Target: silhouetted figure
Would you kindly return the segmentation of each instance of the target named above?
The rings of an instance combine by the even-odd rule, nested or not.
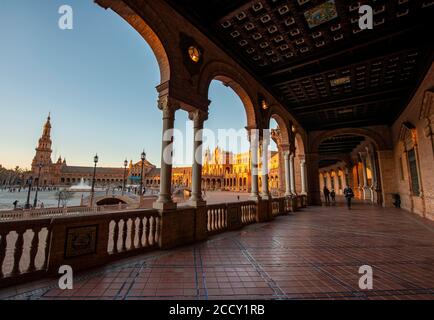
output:
[[[325,186],[323,190],[324,195],[325,199],[325,201],[326,205],[330,205],[330,193],[329,189]]]
[[[336,194],[334,190],[335,189],[333,189],[330,194],[331,200],[333,203],[333,205],[336,201]]]
[[[393,204],[396,208],[401,208],[401,199],[399,194],[393,194],[394,201]]]
[[[354,199],[354,194],[352,189],[348,186],[344,189],[344,195],[346,199],[348,209],[351,210],[352,200],[353,197]]]
[[[15,210],[17,209],[18,201],[19,200],[15,200],[13,203],[14,207],[14,211]]]

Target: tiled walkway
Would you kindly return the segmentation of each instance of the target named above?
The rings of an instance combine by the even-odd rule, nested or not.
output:
[[[351,213],[342,207],[309,208],[291,215],[278,218],[270,223],[253,225],[237,232],[223,234],[212,238],[207,242],[170,251],[159,251],[114,264],[90,273],[76,275],[74,290],[66,291],[57,290],[54,281],[0,291],[0,297],[18,299],[313,299],[434,299],[434,225],[415,216],[396,209],[382,209],[365,205],[357,205]],[[359,288],[359,268],[363,265],[370,265],[374,271],[374,291],[364,291]]]

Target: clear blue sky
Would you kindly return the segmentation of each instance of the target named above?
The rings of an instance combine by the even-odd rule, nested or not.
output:
[[[52,114],[53,159],[62,154],[70,165],[91,165],[93,155],[98,152],[102,166],[120,166],[126,157],[138,161],[141,150],[145,147],[150,161],[159,166],[161,142],[161,113],[156,106],[157,94],[155,88],[159,83],[159,72],[157,63],[151,50],[137,32],[112,11],[102,9],[91,0],[46,0],[42,1],[28,0],[2,0],[0,14],[0,120],[0,164],[10,168],[17,165],[28,168],[34,155],[34,151],[48,112]],[[209,94],[213,102],[210,108],[210,117],[205,126],[210,129],[233,128],[238,130],[246,127],[246,116],[241,102],[234,92],[217,82],[213,82]],[[62,30],[58,29],[59,7],[66,3],[74,8],[74,30]],[[184,131],[189,122],[186,112],[178,111],[176,115],[176,127]],[[189,140],[189,145],[175,143],[175,154],[190,154],[191,144]],[[189,164],[184,156],[176,165]]]

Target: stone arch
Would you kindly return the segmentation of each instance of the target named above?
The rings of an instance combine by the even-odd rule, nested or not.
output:
[[[96,202],[97,206],[106,206],[122,204],[127,204],[124,200],[114,197],[106,197],[108,198],[104,198]]]
[[[301,159],[305,157],[306,151],[304,140],[300,133],[298,131],[295,135],[296,152],[297,156]]]
[[[276,113],[271,113],[270,117],[268,122],[269,122],[273,119],[276,121],[280,130],[281,136],[282,141],[281,142],[282,144],[287,145],[290,143],[290,137],[289,130],[288,126],[287,121],[285,121],[283,117]]]
[[[333,137],[339,135],[345,135],[362,136],[368,139],[373,142],[377,149],[378,150],[385,150],[390,149],[388,141],[379,133],[371,129],[363,128],[344,128],[340,129],[337,129],[323,132],[316,137],[311,145],[311,149],[312,153],[317,153],[320,145],[325,139]]]
[[[215,80],[221,81],[225,85],[231,88],[238,96],[242,102],[247,116],[247,128],[258,128],[258,117],[254,95],[249,90],[250,87],[248,83],[240,74],[235,71],[236,69],[228,64],[218,61],[213,61],[204,66],[201,73],[198,90],[200,96],[208,99],[209,89],[212,81]]]
[[[156,58],[160,71],[160,83],[164,83],[170,81],[171,70],[169,56],[174,56],[174,53],[169,43],[171,32],[166,26],[164,22],[152,8],[144,2],[141,7],[146,8],[146,13],[140,16],[129,7],[124,1],[106,0],[94,0],[97,4],[106,9],[110,8],[121,17],[139,33],[151,48]]]

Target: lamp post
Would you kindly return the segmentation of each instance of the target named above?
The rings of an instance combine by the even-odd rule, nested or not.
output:
[[[27,199],[25,207],[25,209],[30,209],[30,197],[31,189],[33,181],[33,177],[29,177],[28,182],[27,180],[28,188],[28,192]]]
[[[98,161],[99,160],[98,155],[95,155],[94,160],[94,167],[92,183],[91,193],[90,204],[91,208],[93,206],[94,194],[95,183],[96,169]]]
[[[123,183],[122,192],[122,196],[124,196],[126,181],[126,169],[128,164],[128,160],[126,159],[125,158],[124,164],[124,168]]]
[[[38,172],[38,176],[36,190],[34,201],[34,203],[33,207],[36,208],[37,204],[38,193],[39,189],[40,178],[41,174],[41,170],[43,166],[43,164],[41,163],[39,163],[38,168],[39,169]]]
[[[146,159],[146,154],[144,150],[141,154],[141,165],[140,182],[140,198],[139,207],[141,208],[143,204],[143,177],[144,163]]]
[[[144,163],[146,159],[146,154],[144,150],[141,155],[141,165],[140,182],[140,196],[142,200],[143,192],[143,177]]]

